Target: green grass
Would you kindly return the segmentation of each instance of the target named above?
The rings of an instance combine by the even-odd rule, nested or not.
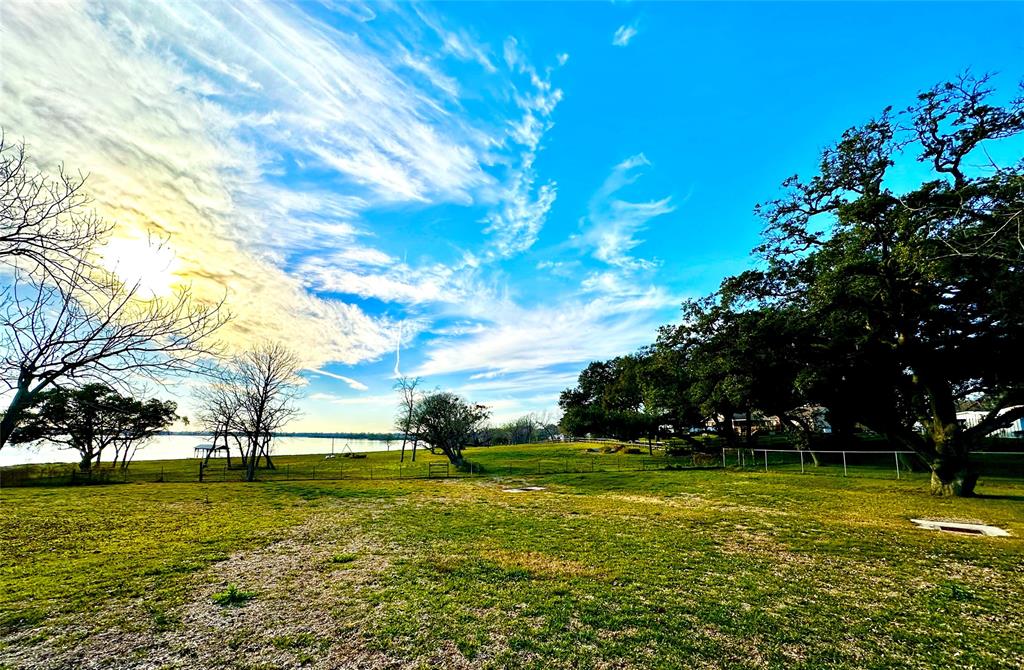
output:
[[[229,584],[225,590],[214,594],[212,597],[213,602],[222,606],[239,606],[256,597],[255,593],[241,590],[234,584]]]
[[[530,476],[557,473],[640,471],[670,467],[716,466],[722,463],[720,453],[672,458],[657,450],[652,457],[645,448],[638,454],[627,454],[624,449],[614,453],[602,453],[602,445],[578,443],[549,443],[541,445],[522,445],[467,449],[466,456],[472,464],[472,476]],[[420,449],[414,463],[408,450],[403,463],[396,448],[389,452],[371,452],[358,459],[317,455],[274,456],[275,469],[259,469],[256,476],[262,481],[291,481],[357,479],[376,480],[466,476],[470,473],[436,467],[447,464],[447,458]],[[176,459],[155,461],[135,461],[127,470],[103,471],[102,483],[199,483],[199,459]],[[72,482],[73,463],[0,467],[0,482],[10,485],[64,485]],[[848,454],[848,476],[896,477],[892,454]],[[1024,477],[1024,457],[1019,453],[1000,454],[986,453],[973,457],[982,475]],[[237,458],[232,458],[233,468],[228,469],[226,459],[213,459],[204,473],[204,483],[241,481],[245,475]],[[821,466],[812,468],[810,456],[805,457],[807,474],[843,475],[842,458],[837,454],[820,454]],[[769,453],[769,471],[801,471],[799,452]],[[914,461],[921,467],[920,458],[904,459],[900,477],[921,479],[929,476],[919,467],[915,473],[906,468],[907,462]],[[763,469],[764,454],[744,455],[745,469]],[[726,459],[730,468],[738,464],[737,450],[730,450]]]
[[[797,473],[718,470],[642,471],[603,469],[530,476],[515,467],[539,459],[621,457],[580,455],[578,446],[484,450],[470,456],[502,477],[449,480],[359,480],[20,488],[0,491],[0,659],[13,667],[73,667],[114,652],[110,639],[124,639],[139,656],[131,662],[206,667],[470,666],[491,668],[868,667],[1019,667],[1024,653],[1024,538],[1024,482],[987,477],[980,488],[988,497],[961,500],[931,498],[924,478],[809,476]],[[908,521],[916,516],[981,521],[1009,529],[1010,538],[967,537],[915,529]],[[218,606],[212,599],[229,588],[260,595],[239,608]],[[501,490],[523,481],[546,488],[516,495]]]

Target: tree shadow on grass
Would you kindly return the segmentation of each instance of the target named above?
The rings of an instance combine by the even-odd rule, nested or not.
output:
[[[975,494],[974,498],[982,500],[1000,500],[1024,502],[1024,495],[1004,495],[982,494]]]

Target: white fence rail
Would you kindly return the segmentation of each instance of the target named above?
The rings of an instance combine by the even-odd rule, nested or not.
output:
[[[793,458],[788,462],[777,462],[773,465],[779,470],[795,467],[798,459],[801,474],[807,472],[808,460],[814,462],[822,456],[838,456],[841,461],[844,476],[849,476],[849,468],[862,466],[877,468],[882,465],[881,457],[891,457],[896,477],[900,479],[908,468],[906,463],[901,464],[901,456],[911,459],[918,459],[924,464],[923,458],[914,451],[904,450],[865,450],[769,449],[738,447],[722,447],[722,466],[755,467],[768,472],[770,468],[769,454],[783,454]],[[867,455],[879,457],[879,461],[869,464],[848,462],[848,455]],[[1013,455],[1017,452],[979,452],[972,452],[972,456],[1003,455]],[[829,465],[839,466],[837,462]]]

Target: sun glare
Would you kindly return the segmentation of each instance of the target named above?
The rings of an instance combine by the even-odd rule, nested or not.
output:
[[[171,293],[178,279],[175,272],[179,264],[172,250],[166,246],[145,240],[116,238],[109,241],[101,250],[101,263],[128,286],[138,285],[139,296],[145,298],[162,296]]]

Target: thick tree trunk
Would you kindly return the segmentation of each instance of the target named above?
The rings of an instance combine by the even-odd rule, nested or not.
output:
[[[732,413],[731,410],[727,413],[723,413],[721,421],[716,416],[715,421],[719,434],[725,439],[727,447],[732,448],[737,447],[737,439],[734,428]]]
[[[969,455],[970,447],[959,425],[955,420],[944,422],[937,418],[929,429],[929,437],[933,444],[934,454],[931,463],[931,491],[932,495],[962,497],[973,496],[978,477],[977,472],[970,461]]]
[[[14,396],[11,401],[0,422],[0,450],[6,445],[13,433],[21,417],[21,413],[28,404],[30,399],[30,395],[28,389],[28,385],[23,383],[19,379],[19,384]]]
[[[968,465],[964,467],[956,466],[933,466],[931,480],[931,494],[938,496],[969,497],[974,495],[978,477],[978,473]]]
[[[447,455],[451,464],[457,469],[462,469],[466,465],[460,449],[442,449],[442,452]]]

